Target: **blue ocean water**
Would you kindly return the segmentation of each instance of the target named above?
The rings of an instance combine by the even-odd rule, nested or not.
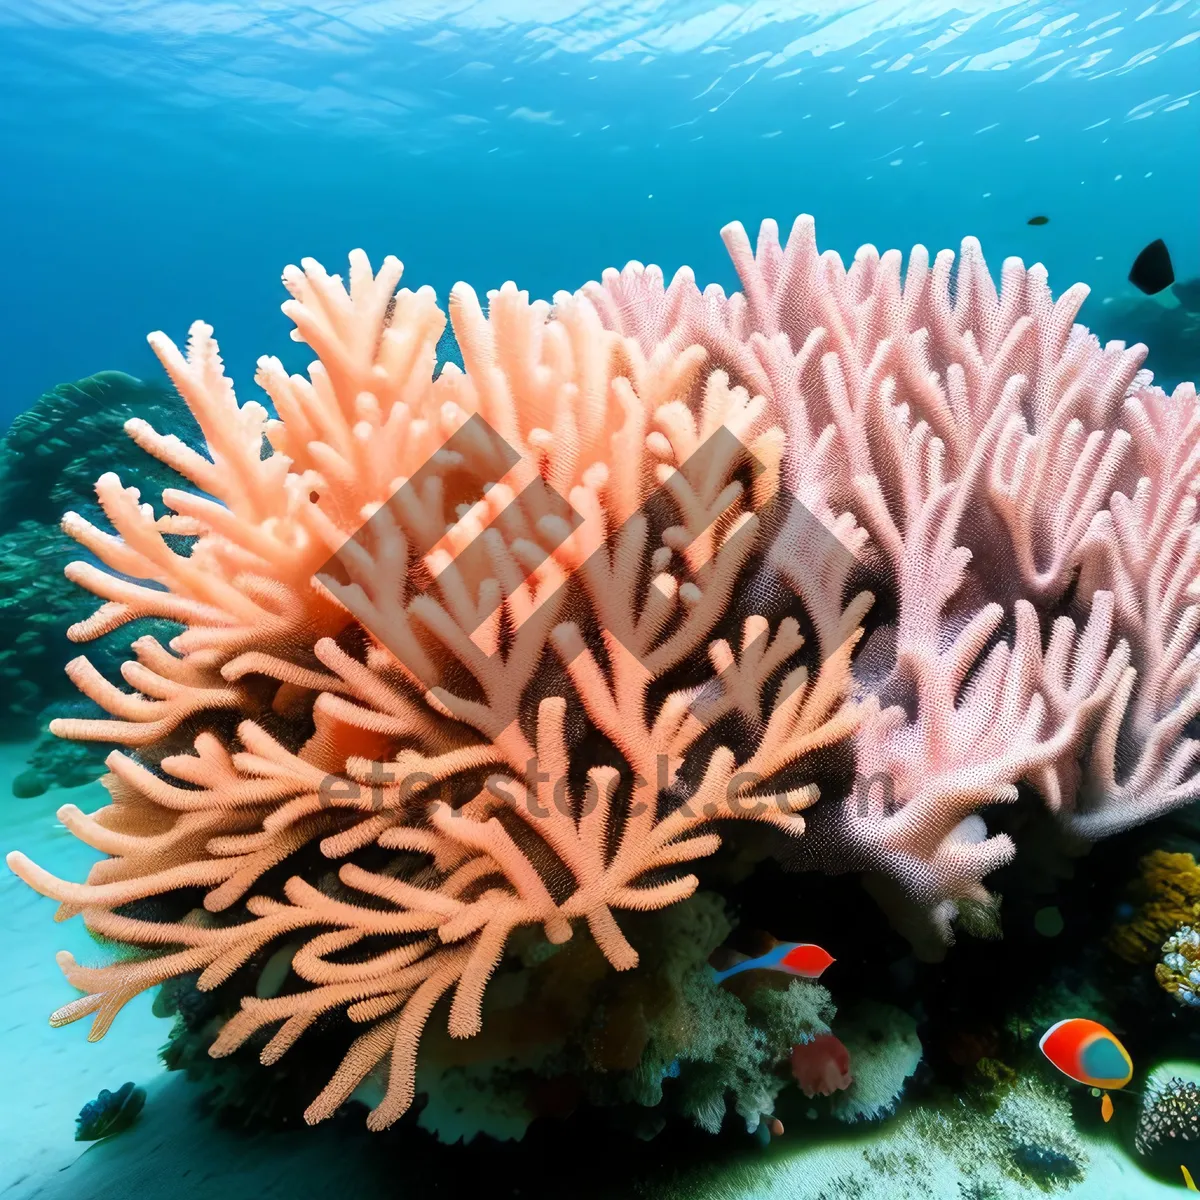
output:
[[[1046,263],[1056,290],[1082,279],[1095,289],[1084,315],[1108,336],[1140,337],[1108,327],[1102,301],[1134,296],[1124,279],[1135,253],[1156,236],[1166,238],[1181,278],[1200,275],[1200,5],[1194,0],[1008,4],[991,0],[760,0],[754,3],[555,0],[435,0],[299,5],[231,0],[4,0],[0,5],[0,201],[8,302],[0,336],[5,369],[0,420],[8,420],[49,385],[103,368],[155,371],[142,337],[159,327],[178,339],[196,317],[213,323],[235,379],[248,382],[257,355],[281,349],[279,269],[310,254],[334,269],[353,246],[403,259],[407,284],[431,283],[442,297],[458,278],[483,291],[511,278],[537,296],[577,285],[631,259],[694,267],[699,281],[733,282],[717,231],[727,221],[814,214],[820,243],[849,257],[860,244],[937,249],[976,234],[994,267],[1008,254]]]
[[[314,0],[0,0],[0,251],[6,300],[0,312],[0,430],[52,386],[108,369],[162,379],[144,335],[160,328],[181,344],[193,319],[211,322],[242,400],[251,399],[256,358],[273,353],[299,369],[312,355],[288,341],[280,269],[308,255],[339,271],[352,247],[404,260],[406,286],[433,285],[442,301],[460,278],[482,293],[510,279],[543,298],[635,259],[735,287],[720,227],[813,213],[820,245],[850,258],[860,245],[938,250],[977,235],[995,272],[1007,255],[1046,264],[1056,293],[1080,279],[1093,288],[1081,317],[1105,339],[1147,340],[1151,365],[1168,385],[1200,374],[1200,347],[1168,297],[1144,297],[1126,279],[1137,252],[1162,237],[1181,281],[1200,277],[1200,0],[1003,2],[992,0]],[[161,1070],[155,1057],[168,1029],[140,996],[99,1046],[86,1045],[83,1026],[51,1031],[44,1016],[65,998],[53,951],[89,949],[82,929],[52,926],[53,905],[3,873],[1,942],[12,974],[0,1012],[0,1195],[54,1197],[322,1194],[346,1185],[346,1156],[357,1156],[356,1195],[396,1195],[394,1146],[325,1126],[255,1141],[195,1121],[184,1081]],[[688,1143],[638,1151],[636,1175],[655,1178],[650,1196],[722,1200],[804,1196],[812,1165],[790,1168],[778,1149],[704,1185],[705,1153]],[[0,744],[0,833],[54,869],[78,877],[90,855],[66,838],[46,797],[16,807],[9,796],[29,747]],[[83,1102],[131,1077],[149,1084],[151,1098],[135,1135],[78,1158],[71,1121]],[[1179,1186],[1149,1179],[1117,1150],[1086,1099],[1078,1105],[1092,1172],[1071,1197],[1174,1196]],[[852,1126],[821,1170],[820,1196],[887,1196],[878,1164],[852,1180],[837,1174],[847,1160],[881,1163],[874,1136]],[[456,1195],[490,1159],[457,1159],[415,1156],[408,1195]],[[103,800],[96,788],[51,797],[93,807]],[[506,1146],[503,1168],[522,1180],[526,1162]],[[1019,1140],[1037,1170],[1054,1152]],[[610,1164],[628,1152],[618,1141],[601,1155]]]

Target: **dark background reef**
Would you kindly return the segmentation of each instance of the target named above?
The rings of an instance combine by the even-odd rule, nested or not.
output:
[[[94,613],[100,601],[62,576],[67,563],[91,557],[59,527],[63,513],[73,511],[107,529],[95,492],[95,482],[104,472],[115,472],[125,486],[136,486],[161,515],[161,490],[185,484],[179,475],[141,450],[124,432],[124,423],[135,416],[194,445],[200,442],[199,431],[182,401],[168,388],[117,372],[103,372],[76,382],[59,385],[16,418],[0,442],[0,680],[0,727],[6,740],[23,741],[39,736],[27,769],[13,784],[18,796],[35,796],[50,786],[72,786],[98,777],[108,746],[60,741],[44,732],[54,716],[100,716],[100,710],[79,693],[63,671],[69,660],[82,653],[110,680],[120,683],[120,668],[135,637],[148,633],[166,642],[179,628],[168,621],[138,621],[84,646],[69,642],[66,628]]]
[[[1140,342],[1150,347],[1145,366],[1154,372],[1156,382],[1169,392],[1180,383],[1200,377],[1200,278],[1176,283],[1167,294],[1174,301],[1132,293],[1124,293],[1094,308],[1095,301],[1089,302],[1089,318],[1092,329],[1101,340],[1119,339],[1128,345]]]

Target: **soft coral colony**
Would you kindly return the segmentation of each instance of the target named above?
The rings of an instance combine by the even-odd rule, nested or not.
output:
[[[161,333],[150,340],[205,437],[204,453],[132,419],[129,435],[196,487],[164,492],[162,518],[111,473],[96,485],[112,534],[68,513],[63,525],[103,566],[76,562],[67,573],[105,603],[70,635],[81,642],[145,616],[182,624],[170,647],[140,636],[120,690],[79,657],[69,674],[113,719],[56,721],[56,734],[123,745],[108,758],[110,805],[89,816],[68,804],[61,821],[103,857],[82,884],[59,880],[15,852],[11,869],[102,938],[139,949],[104,967],[58,961],[82,996],[53,1015],[56,1025],[91,1015],[96,1039],[133,995],[175,977],[215,990],[281,944],[290,947],[291,985],[243,998],[210,1049],[218,1057],[253,1042],[267,1064],[335,1018],[357,1033],[306,1117],[327,1118],[370,1076],[385,1080],[369,1124],[382,1129],[411,1106],[421,1034],[445,997],[453,1038],[479,1036],[489,981],[528,927],[556,946],[587,935],[619,972],[639,965],[621,921],[686,901],[699,886],[695,867],[753,820],[777,827],[793,867],[861,874],[891,920],[928,953],[949,940],[960,903],[989,901],[983,879],[1017,853],[1009,835],[989,832],[981,812],[1032,787],[1065,828],[1087,840],[1122,830],[1196,797],[1197,597],[1200,413],[1190,384],[1167,396],[1140,370],[1144,348],[1100,344],[1074,321],[1087,290],[1077,285],[1054,302],[1042,268],[1006,261],[998,294],[974,240],[959,255],[860,251],[851,266],[817,249],[811,219],[799,218],[784,246],[766,221],[755,252],[740,224],[723,231],[745,292],[731,296],[635,263],[547,306],[507,285],[482,305],[460,284],[449,305],[465,368],[434,369],[445,318],[429,289],[396,291],[402,266],[351,254],[348,286],[310,260],[284,273],[294,337],[318,354],[305,379],[264,357],[257,376],[275,409],[236,401],[208,326],[193,325],[186,357]]]

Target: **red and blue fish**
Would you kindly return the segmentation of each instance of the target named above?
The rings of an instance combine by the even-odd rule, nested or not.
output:
[[[719,983],[732,976],[750,970],[773,970],[807,979],[818,979],[835,960],[826,950],[816,944],[792,943],[782,942],[759,956],[742,960],[723,970],[714,970],[714,980]]]
[[[1056,1023],[1040,1038],[1039,1047],[1052,1064],[1071,1079],[1101,1091],[1101,1115],[1106,1124],[1113,1116],[1113,1103],[1107,1091],[1124,1088],[1132,1078],[1134,1070],[1132,1060],[1122,1043],[1102,1024],[1086,1018],[1071,1018]]]
[[[1129,1083],[1134,1073],[1132,1060],[1122,1043],[1102,1024],[1086,1018],[1072,1018],[1055,1023],[1041,1038],[1039,1046],[1043,1053],[1055,1067],[1075,1081],[1104,1091],[1121,1089]]]

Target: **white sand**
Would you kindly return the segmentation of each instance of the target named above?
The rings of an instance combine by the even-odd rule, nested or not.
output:
[[[219,1130],[196,1112],[195,1092],[183,1078],[166,1073],[157,1057],[171,1024],[151,1014],[151,993],[129,1003],[101,1042],[87,1043],[88,1019],[55,1031],[48,1024],[49,1013],[78,994],[63,979],[53,954],[64,947],[86,962],[101,957],[78,920],[54,924],[55,903],[37,895],[0,867],[0,904],[6,919],[0,937],[5,987],[0,1007],[0,1193],[4,1200],[118,1200],[138,1194],[146,1200],[205,1200],[338,1194],[347,1184],[345,1135],[327,1127],[253,1139]],[[71,802],[89,811],[104,803],[108,795],[96,784],[21,800],[11,796],[11,778],[22,770],[28,746],[0,745],[0,850],[20,849],[53,872],[78,880],[96,856],[67,833],[53,815],[61,804]],[[129,1079],[148,1090],[147,1105],[133,1129],[100,1143],[75,1143],[75,1119],[81,1107],[103,1088],[113,1090]],[[376,1155],[361,1153],[366,1137],[355,1139],[360,1165],[355,1198],[387,1195]]]
[[[0,910],[5,916],[0,938],[4,968],[4,990],[0,1016],[0,1196],[27,1194],[12,1185],[50,1178],[83,1154],[87,1144],[74,1142],[75,1119],[81,1107],[103,1088],[115,1089],[130,1078],[143,1086],[164,1072],[156,1052],[167,1036],[169,1023],[151,1017],[151,996],[139,997],[128,1006],[104,1040],[88,1044],[88,1019],[57,1031],[48,1024],[49,1013],[78,995],[66,982],[53,958],[58,949],[68,949],[85,962],[100,957],[79,921],[54,924],[55,902],[36,895],[0,864]],[[63,803],[71,802],[89,811],[101,805],[108,796],[98,785],[50,791],[36,798],[19,799],[11,795],[11,779],[24,768],[27,745],[0,745],[0,850],[21,849],[50,871],[79,880],[97,855],[79,843],[60,826],[54,814]]]
[[[1074,1185],[1042,1189],[1016,1181],[982,1156],[974,1156],[970,1147],[946,1148],[909,1133],[904,1113],[881,1125],[864,1128],[862,1135],[835,1142],[803,1143],[804,1128],[791,1131],[756,1164],[713,1169],[654,1195],[655,1200],[974,1200],[1021,1200],[1025,1197],[1050,1197],[1060,1200],[1178,1200],[1186,1195],[1181,1176],[1177,1186],[1147,1177],[1111,1139],[1081,1138],[1089,1159],[1085,1177]]]

